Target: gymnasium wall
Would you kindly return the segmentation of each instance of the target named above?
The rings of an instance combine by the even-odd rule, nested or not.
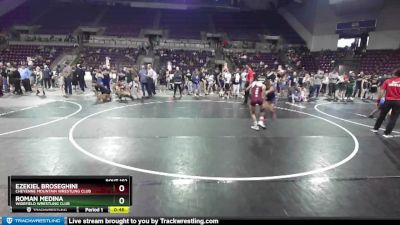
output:
[[[287,12],[291,14],[303,28],[310,32],[312,37],[305,38],[309,48],[313,51],[318,51],[324,49],[336,49],[336,45],[338,37],[335,33],[337,23],[373,19],[377,19],[377,26],[376,31],[370,33],[369,49],[394,49],[399,47],[400,43],[399,37],[400,27],[400,0],[311,0],[307,0],[300,4],[292,4],[286,7]],[[294,28],[302,33],[301,28]],[[287,21],[293,26],[293,22]]]
[[[1,1],[0,2],[0,16],[2,16],[12,10],[16,8],[20,5],[26,1],[27,0],[3,0]]]

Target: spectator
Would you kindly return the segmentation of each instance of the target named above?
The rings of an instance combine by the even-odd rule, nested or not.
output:
[[[70,67],[69,62],[65,62],[64,67],[62,71],[62,75],[64,78],[64,80],[65,90],[64,90],[66,95],[72,95],[72,76],[73,74],[71,66]]]
[[[182,96],[182,88],[181,86],[183,78],[183,74],[182,73],[179,69],[179,67],[176,67],[176,71],[175,71],[173,80],[174,84],[174,94],[173,96],[175,99],[176,95],[176,90],[179,89],[180,95],[180,99]]]
[[[191,82],[192,82],[193,95],[198,96],[200,93],[199,84],[200,86],[200,75],[198,70],[196,69],[193,74]]]
[[[51,86],[51,72],[47,65],[44,65],[44,68],[42,74],[43,72],[43,76],[44,88],[49,89]]]
[[[148,82],[147,69],[146,71],[144,64],[143,66],[142,64],[141,69],[139,72],[139,79],[141,84],[141,88],[143,93],[143,97],[147,96],[146,95],[145,93],[146,91],[148,92],[148,96],[151,97],[151,91],[149,89]]]
[[[79,85],[79,86],[82,92],[84,92],[86,86],[84,76],[85,78],[85,71],[79,63],[77,66],[76,73],[77,73],[77,77]]]
[[[147,77],[148,75],[148,84],[150,87],[151,94],[155,95],[156,94],[156,90],[157,78],[158,77],[157,74],[150,64],[148,66]]]
[[[248,86],[253,82],[254,78],[254,72],[250,66],[248,65],[246,65],[247,71],[246,83],[245,84],[245,88],[246,90]],[[249,95],[250,94],[248,90],[245,91],[244,104],[246,104],[247,106]]]
[[[21,87],[21,76],[19,71],[13,66],[11,66],[10,71],[10,81],[12,81],[14,87],[14,91],[13,93],[18,95],[22,95],[23,93]]]
[[[30,82],[31,84],[30,78],[32,74],[32,72],[27,66],[23,65],[19,70],[20,77],[22,81],[23,86],[25,90],[25,92],[32,92],[31,86]]]

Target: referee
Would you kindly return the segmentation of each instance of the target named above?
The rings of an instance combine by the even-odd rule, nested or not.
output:
[[[377,101],[379,102],[382,97],[385,97],[385,101],[383,106],[382,106],[380,115],[376,122],[373,130],[376,134],[381,126],[386,116],[391,109],[392,111],[390,118],[383,136],[386,138],[391,138],[394,136],[390,134],[395,126],[395,125],[400,113],[400,69],[396,69],[394,73],[394,77],[386,80],[381,87]]]

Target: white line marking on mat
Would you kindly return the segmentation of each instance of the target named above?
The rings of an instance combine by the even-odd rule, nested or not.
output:
[[[322,111],[318,108],[319,106],[323,105],[334,104],[330,102],[327,103],[321,103],[314,106],[314,109],[320,113],[333,118],[357,125],[362,126],[369,128],[373,128],[374,127],[366,124],[356,122],[349,120],[334,116],[334,115],[329,114]],[[398,131],[392,131],[392,133],[395,133],[400,134],[400,132]],[[380,128],[380,130],[384,130],[386,129]],[[363,103],[362,103],[360,104],[365,104]]]
[[[14,110],[7,112],[1,113],[0,116],[8,115],[14,113],[18,112],[23,111],[34,108],[40,106],[38,105],[34,105],[36,106],[31,106],[24,108],[16,110]]]
[[[285,102],[285,104],[300,108],[304,109],[305,108],[307,107],[301,105],[295,104],[289,102]]]
[[[302,114],[317,118],[333,125],[341,129],[347,133],[352,139],[354,143],[354,148],[350,154],[345,158],[338,162],[328,166],[322,168],[314,169],[309,171],[290,174],[272,176],[254,177],[220,177],[202,176],[198,176],[174,173],[170,173],[151,170],[139,168],[118,163],[100,157],[94,154],[89,152],[79,145],[76,141],[74,137],[74,133],[79,124],[92,117],[103,113],[118,109],[129,107],[133,107],[140,106],[146,104],[156,104],[160,102],[149,103],[128,105],[106,109],[89,115],[81,119],[74,124],[69,131],[69,140],[76,149],[87,156],[95,160],[120,168],[143,173],[162,176],[183,179],[205,180],[220,181],[254,181],[275,180],[284,179],[307,176],[324,172],[334,169],[344,164],[352,159],[357,153],[359,149],[359,144],[358,140],[353,133],[344,127],[332,121],[322,117],[312,114],[290,109],[277,107],[279,109]],[[169,103],[175,101],[167,101],[163,103]],[[193,100],[189,102],[197,102],[199,101]],[[188,100],[184,101],[188,103]],[[208,101],[211,102],[216,102],[214,101]]]
[[[353,114],[361,117],[368,118],[368,116],[362,114],[354,113]]]
[[[11,134],[19,132],[36,128],[48,125],[66,119],[75,115],[81,111],[82,110],[82,106],[78,103],[77,103],[70,101],[62,101],[60,102],[64,102],[76,105],[80,108],[78,110],[68,115],[51,121],[43,123],[36,125],[30,126],[28,127],[15,130],[2,133],[0,133],[0,136]]]

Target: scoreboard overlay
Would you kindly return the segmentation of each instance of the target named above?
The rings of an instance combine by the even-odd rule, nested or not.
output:
[[[125,213],[129,212],[129,208],[132,204],[132,176],[8,176],[8,204],[11,208],[11,212],[19,212],[46,213],[53,212],[58,213],[62,212],[79,213]]]

